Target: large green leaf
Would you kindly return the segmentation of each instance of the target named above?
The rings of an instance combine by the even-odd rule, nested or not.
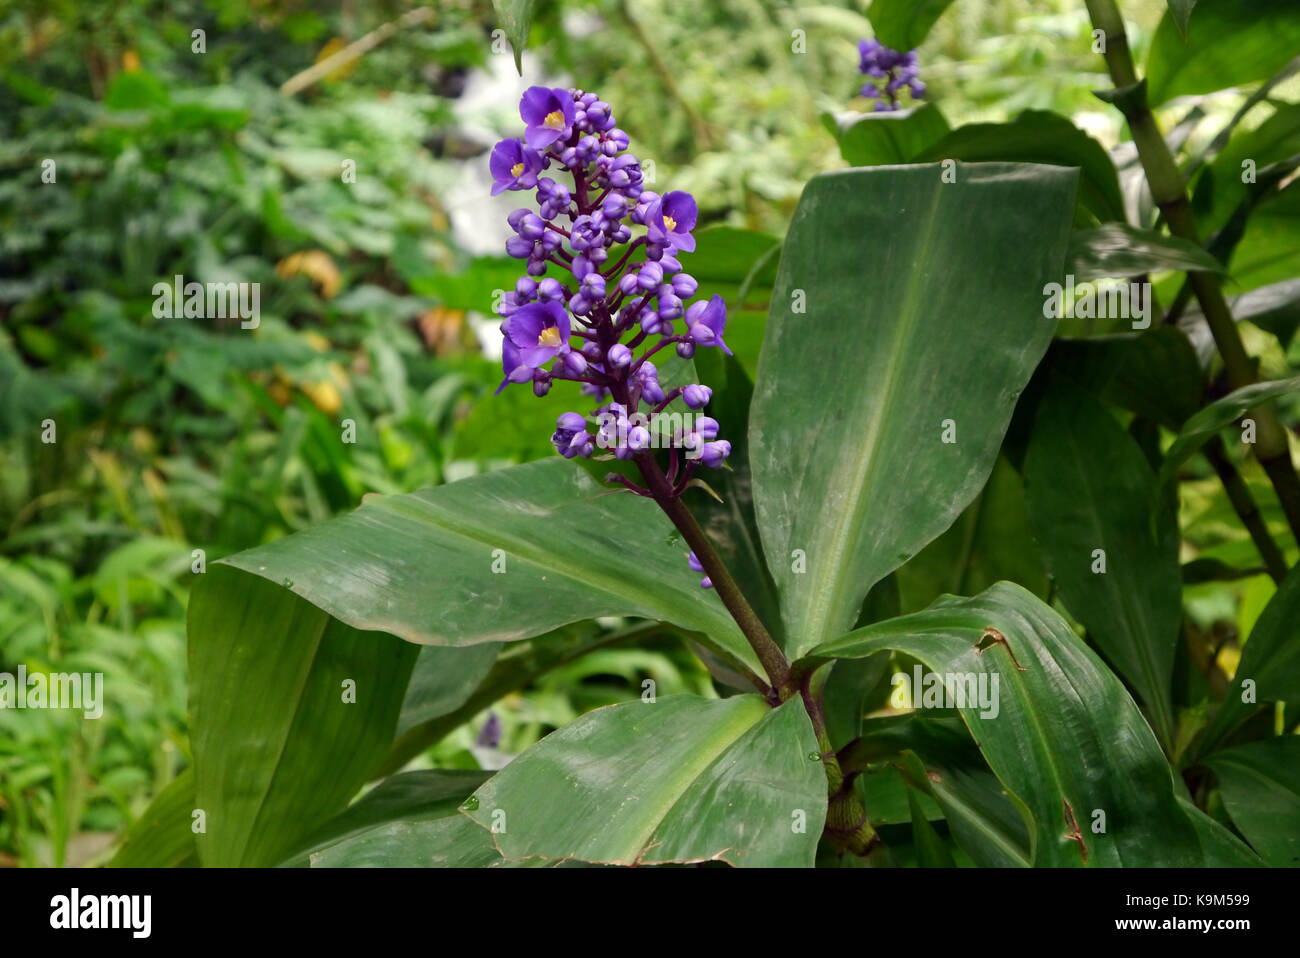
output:
[[[1177,96],[1207,93],[1268,78],[1289,61],[1300,47],[1300,6],[1292,0],[1197,0],[1195,17],[1187,24],[1185,39],[1171,11],[1166,13],[1153,38],[1147,62],[1148,98],[1153,107]]]
[[[302,867],[311,864],[341,864],[344,856],[354,856],[361,847],[373,851],[390,833],[390,826],[400,823],[410,826],[456,816],[459,804],[491,776],[492,772],[436,769],[403,773],[385,780],[309,837],[296,852],[280,863],[281,867]],[[427,843],[423,846],[430,854],[429,866],[440,862],[440,850],[432,848]],[[345,852],[339,845],[347,845],[351,848]]]
[[[1121,683],[1049,606],[1016,585],[1001,583],[972,598],[945,597],[928,610],[860,629],[813,649],[806,666],[828,658],[859,657],[890,648],[914,656],[933,672],[973,678],[998,676],[997,716],[982,717],[987,710],[969,702],[957,710],[1011,799],[1023,810],[1030,831],[1032,862],[1040,866],[1193,866],[1204,861],[1196,829],[1176,797],[1181,790],[1151,730]],[[1104,812],[1104,833],[1093,828],[1102,824],[1097,812]]]
[[[206,831],[196,836],[200,860],[205,866],[272,865],[305,835],[342,809],[368,776],[392,738],[417,648],[391,636],[362,632],[339,621],[275,583],[219,563],[200,578],[191,594],[188,612],[191,740],[194,753],[195,808],[204,811]]]
[[[669,621],[709,637],[733,657],[758,670],[752,651],[715,594],[702,590],[686,563],[686,548],[666,517],[648,500],[605,487],[573,463],[555,457],[411,494],[371,497],[358,510],[276,542],[232,556],[224,562],[282,585],[355,628],[386,631],[412,642],[439,645],[463,645],[524,639],[585,618],[617,614]]]
[[[887,46],[900,51],[907,51],[920,45],[935,23],[953,0],[873,0],[869,9],[869,18],[879,40]]]
[[[1010,123],[986,123],[968,124],[957,128],[914,158],[918,162],[940,161],[946,159],[970,161],[1008,161],[1077,167],[1081,171],[1078,200],[1080,204],[1101,222],[1125,219],[1122,195],[1114,163],[1101,145],[1064,117],[1052,112],[1031,110],[1021,113]],[[990,225],[985,220],[980,228]]]
[[[850,166],[873,166],[906,164],[951,131],[949,125],[936,105],[926,104],[912,109],[885,112],[825,114],[823,120],[839,142],[842,156]]]
[[[1181,579],[1176,535],[1164,535],[1158,542],[1149,517],[1156,501],[1154,476],[1141,449],[1099,401],[1059,377],[1052,382],[1039,407],[1024,463],[1026,498],[1031,524],[1063,603],[1087,629],[1091,639],[1138,692],[1163,743],[1172,742],[1173,724],[1169,688],[1181,620]]]
[[[809,182],[793,218],[778,278],[750,418],[751,459],[757,516],[770,569],[780,589],[788,645],[795,655],[850,628],[868,590],[950,525],[988,478],[1018,395],[1045,351],[1055,325],[1043,316],[1043,286],[1060,277],[1073,202],[1075,172],[1049,166],[984,164],[956,167],[957,183],[944,183],[938,165],[849,171],[821,175]],[[942,441],[948,420],[955,426],[955,443]]]
[[[1300,564],[1292,568],[1258,618],[1243,648],[1241,658],[1220,708],[1196,744],[1197,754],[1204,755],[1263,703],[1281,701],[1300,702],[1300,642],[1296,641],[1297,631],[1296,623],[1300,621]]]
[[[1224,804],[1235,825],[1269,865],[1276,867],[1300,867],[1300,737],[1288,735],[1236,747],[1214,754],[1204,762],[1217,774]]]
[[[540,858],[629,865],[720,860],[736,866],[812,866],[826,811],[826,780],[812,726],[797,696],[774,710],[755,694],[715,700],[681,695],[596,709],[549,736],[510,763],[475,793],[461,809],[491,834],[506,860]]]
[[[1071,236],[1067,269],[1081,282],[1110,277],[1128,277],[1173,270],[1193,270],[1223,272],[1223,266],[1201,247],[1182,239],[1136,228],[1124,223],[1108,223],[1092,229],[1074,231]]]

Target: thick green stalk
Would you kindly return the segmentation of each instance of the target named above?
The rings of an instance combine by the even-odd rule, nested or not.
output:
[[[636,455],[636,461],[649,490],[660,507],[671,520],[699,560],[719,597],[748,640],[765,671],[780,701],[785,701],[796,692],[791,682],[789,662],[751,606],[694,516],[672,492],[672,486],[651,453],[644,452]]]
[[[1183,178],[1142,92],[1137,89],[1138,80],[1121,15],[1114,0],[1085,0],[1094,26],[1104,33],[1105,59],[1116,90],[1125,92],[1116,101],[1126,118],[1153,197],[1173,235],[1200,245],[1200,238],[1190,210]],[[1226,300],[1213,274],[1193,270],[1187,276],[1214,338],[1233,390],[1258,382],[1254,363],[1247,353]],[[1272,482],[1293,533],[1300,542],[1300,479],[1291,461],[1288,436],[1271,404],[1251,410],[1257,426],[1256,455]]]

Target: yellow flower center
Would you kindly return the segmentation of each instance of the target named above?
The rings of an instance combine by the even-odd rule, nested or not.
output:
[[[561,339],[560,332],[557,327],[546,327],[541,332],[538,339],[538,346],[547,347],[558,347],[561,343]]]
[[[515,163],[511,168],[511,175],[517,178],[524,172],[525,166],[523,162]]]
[[[663,218],[666,227],[669,232],[674,231],[676,226],[676,222],[672,217],[665,215]]]
[[[549,128],[555,130],[561,130],[564,126],[564,118],[563,114],[560,110],[556,110],[549,113],[544,120],[544,125]]]

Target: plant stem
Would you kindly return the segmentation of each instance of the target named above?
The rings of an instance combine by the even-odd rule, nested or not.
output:
[[[1188,203],[1183,178],[1145,98],[1145,90],[1137,90],[1138,80],[1121,15],[1114,0],[1085,0],[1094,26],[1104,33],[1104,56],[1117,91],[1132,88],[1118,103],[1127,120],[1154,199],[1173,235],[1201,246],[1198,231]],[[1215,341],[1233,390],[1258,382],[1254,364],[1245,349],[1231,312],[1213,274],[1191,270],[1187,276]],[[1288,436],[1271,404],[1251,410],[1257,425],[1256,455],[1272,482],[1294,536],[1300,543],[1300,479],[1291,461]]]
[[[723,603],[746,637],[764,669],[781,702],[794,695],[788,660],[750,605],[719,555],[693,515],[673,492],[673,488],[650,451],[643,451],[635,457],[647,487],[658,504],[681,534],[700,562]]]
[[[1238,471],[1228,457],[1226,449],[1220,436],[1216,435],[1205,445],[1204,454],[1218,475],[1235,511],[1252,538],[1270,575],[1279,586],[1288,572],[1285,558],[1268,531],[1252,494]]]

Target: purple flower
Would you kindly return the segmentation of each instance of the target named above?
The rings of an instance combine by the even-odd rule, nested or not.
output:
[[[567,311],[556,302],[526,304],[514,312],[505,323],[505,330],[508,341],[518,349],[519,358],[524,365],[536,369],[557,356],[568,351],[571,334],[570,320]]]
[[[525,91],[521,100],[520,109],[521,116],[526,124],[525,139],[528,145],[535,150],[543,150],[560,140],[566,140],[571,134],[576,112],[572,94],[562,89],[550,89],[534,85]]]
[[[534,150],[526,148],[519,139],[507,139],[498,143],[490,155],[489,165],[494,181],[491,194],[496,195],[506,190],[531,189],[537,185],[537,175],[544,166],[544,158]]]
[[[711,399],[712,391],[709,387],[698,384],[689,384],[683,390],[683,400],[690,409],[703,409]]]
[[[522,361],[520,350],[507,338],[503,343],[503,368],[505,377],[497,389],[495,394],[500,394],[509,383],[520,383],[530,381],[533,377],[533,369]]]
[[[574,412],[566,412],[557,419],[557,427],[551,438],[558,452],[565,458],[574,458],[575,456],[590,457],[594,451],[593,438],[586,430],[587,423],[584,417]]]
[[[733,355],[732,351],[728,348],[722,338],[726,321],[726,307],[723,299],[715,294],[708,303],[700,302],[693,303],[686,313],[686,319],[691,339],[699,346],[720,346],[727,355]]]
[[[696,202],[690,194],[682,191],[673,191],[663,195],[647,213],[647,220],[650,241],[665,245],[671,245],[685,252],[693,252],[697,246],[691,232],[697,223],[698,213]]]

